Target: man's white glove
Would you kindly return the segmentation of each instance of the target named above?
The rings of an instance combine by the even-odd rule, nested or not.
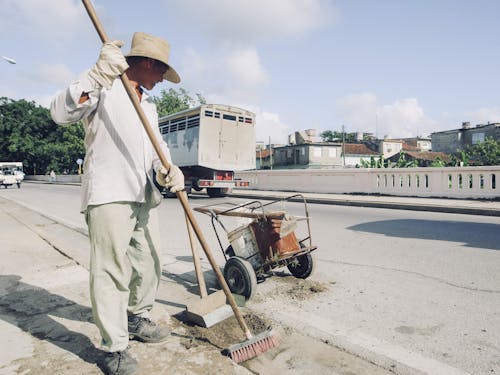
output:
[[[176,166],[171,164],[169,170],[165,169],[162,165],[157,171],[156,176],[156,180],[158,184],[167,188],[173,193],[185,189],[184,176],[181,170]]]
[[[110,89],[115,79],[125,71],[129,66],[127,63],[125,58],[120,49],[123,46],[124,42],[119,40],[115,40],[106,43],[102,46],[99,57],[95,65],[90,70],[89,75],[98,85],[107,89]]]

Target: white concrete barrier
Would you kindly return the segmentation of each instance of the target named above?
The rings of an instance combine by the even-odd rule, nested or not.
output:
[[[81,183],[81,175],[66,175],[60,174],[62,175],[56,175],[55,181],[53,182],[64,183]],[[48,175],[26,175],[24,180],[33,181],[41,181],[50,182],[50,176]]]
[[[250,189],[263,190],[322,193],[341,193],[378,194],[400,196],[438,197],[461,198],[481,198],[490,199],[500,197],[500,166],[487,166],[489,167],[417,168],[367,168],[283,170],[258,170],[237,172],[235,177],[250,181]]]

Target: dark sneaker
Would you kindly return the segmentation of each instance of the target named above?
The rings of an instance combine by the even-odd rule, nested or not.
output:
[[[155,323],[149,319],[133,315],[128,316],[128,324],[129,338],[134,339],[148,343],[159,343],[165,341],[170,335],[170,328],[160,326]]]
[[[107,375],[129,375],[136,374],[139,369],[137,361],[129,355],[127,351],[111,352],[107,353],[100,363],[101,370]]]

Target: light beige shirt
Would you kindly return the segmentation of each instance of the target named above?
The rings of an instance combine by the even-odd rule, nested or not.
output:
[[[84,173],[82,178],[81,211],[85,211],[88,205],[96,205],[113,202],[145,202],[147,181],[153,186],[153,173],[161,164],[120,79],[115,80],[110,90],[97,87],[85,72],[80,78],[55,97],[51,104],[51,116],[55,122],[62,125],[75,123],[82,120],[85,127],[85,145],[86,153],[83,166]],[[168,160],[171,160],[169,151],[159,132],[158,125],[158,117],[155,104],[149,96],[143,93],[141,105],[158,140]],[[153,195],[151,198],[155,206],[161,202],[161,195],[157,188],[153,187]],[[77,104],[83,91],[89,93],[89,100],[81,104]]]

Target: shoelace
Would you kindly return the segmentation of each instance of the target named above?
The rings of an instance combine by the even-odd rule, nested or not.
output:
[[[147,318],[139,318],[139,320],[137,324],[138,328],[144,325],[152,327],[156,327],[156,325],[151,319]]]

